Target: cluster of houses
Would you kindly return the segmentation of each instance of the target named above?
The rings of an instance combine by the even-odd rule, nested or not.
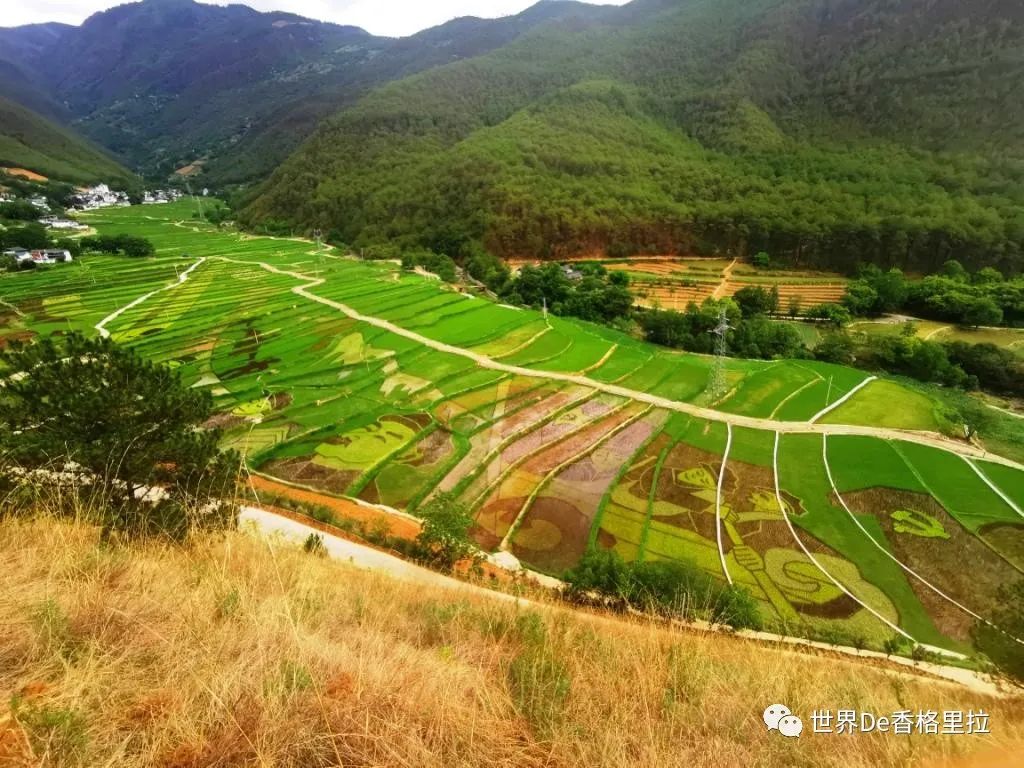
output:
[[[157,190],[150,192],[148,191],[144,193],[143,204],[160,204],[169,203],[180,199],[183,195],[181,191],[176,189],[168,190]]]
[[[50,249],[34,250],[30,251],[22,248],[17,248],[3,251],[3,256],[13,258],[18,266],[21,266],[27,262],[32,262],[37,265],[52,264],[70,262],[73,260],[71,253],[67,250],[61,249]]]
[[[105,184],[99,184],[92,187],[76,189],[76,193],[72,198],[72,204],[69,210],[94,210],[99,208],[117,206],[126,207],[131,205],[127,192],[113,191]]]

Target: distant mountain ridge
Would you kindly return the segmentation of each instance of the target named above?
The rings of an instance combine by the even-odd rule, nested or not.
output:
[[[516,16],[493,20],[464,18],[404,39],[380,38],[355,27],[325,23],[282,12],[261,13],[243,5],[213,6],[186,0],[142,0],[93,15],[79,27],[62,28],[46,25],[0,30],[0,41],[10,40],[20,79],[36,86],[45,96],[32,96],[32,86],[20,85],[0,92],[56,119],[65,118],[79,131],[145,172],[163,174],[200,157],[209,159],[204,168],[209,180],[225,182],[243,181],[268,175],[326,117],[380,83],[498,48],[539,25],[571,15],[601,14],[604,10],[572,2],[544,2]]]

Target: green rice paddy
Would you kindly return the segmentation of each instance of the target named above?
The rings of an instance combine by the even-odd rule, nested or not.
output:
[[[241,450],[251,468],[315,490],[414,511],[437,491],[453,491],[475,509],[479,544],[491,550],[504,545],[529,566],[558,576],[590,546],[612,548],[628,560],[684,559],[752,591],[768,624],[790,632],[833,632],[878,648],[899,629],[921,643],[961,651],[969,648],[969,622],[902,566],[906,565],[980,612],[990,607],[995,584],[1012,577],[1024,525],[1024,472],[989,461],[972,465],[956,454],[911,442],[836,435],[802,434],[782,435],[775,470],[775,432],[704,420],[599,389],[608,384],[746,417],[804,423],[865,381],[862,371],[804,361],[727,361],[728,394],[713,404],[709,388],[714,360],[660,349],[608,328],[497,304],[384,262],[362,262],[299,240],[252,237],[194,222],[190,203],[98,211],[87,218],[99,232],[141,235],[154,241],[158,255],[146,260],[93,256],[51,268],[0,276],[0,343],[75,330],[92,333],[101,321],[114,339],[176,369],[187,384],[213,393],[227,444]],[[869,384],[822,421],[940,432],[939,406],[929,396],[889,380]],[[341,304],[421,336],[414,339],[349,317],[309,295]],[[981,580],[974,587],[958,572],[965,547]],[[527,371],[481,367],[460,349]],[[584,381],[551,379],[547,374],[585,376]],[[439,352],[421,338],[458,348]],[[176,277],[202,259],[184,282]]]

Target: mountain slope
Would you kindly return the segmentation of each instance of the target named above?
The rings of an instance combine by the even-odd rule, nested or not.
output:
[[[72,27],[62,24],[52,23],[30,25],[14,28],[0,28],[0,96],[16,102],[48,118],[64,122],[70,118],[70,112],[54,99],[47,86],[34,71],[34,62],[58,45],[61,38]]]
[[[0,167],[18,167],[28,169],[54,179],[77,183],[100,182],[127,182],[133,178],[130,172],[101,150],[80,137],[21,106],[0,97]]]
[[[347,241],[363,243],[396,238],[460,254],[482,244],[499,255],[544,256],[597,252],[743,252],[760,248],[800,262],[849,268],[862,259],[926,270],[954,255],[973,265],[990,262],[1013,272],[1020,269],[1024,216],[1024,10],[1004,0],[967,4],[947,0],[639,0],[582,29],[546,27],[490,54],[383,87],[328,122],[281,168],[248,210],[248,219],[335,230]]]
[[[564,17],[601,16],[607,10],[572,2],[544,2],[516,16],[493,20],[462,18],[405,39],[378,38],[360,29],[319,22],[286,13],[260,13],[242,5],[214,6],[186,0],[145,0],[93,15],[80,27],[63,30],[52,46],[39,45],[42,32],[34,26],[2,31],[17,47],[18,78],[39,84],[34,90],[53,103],[65,104],[78,129],[143,171],[164,174],[199,158],[205,159],[204,174],[209,183],[239,182],[267,176],[326,117],[383,82],[496,49],[536,27]],[[21,87],[10,98],[44,111],[33,89]]]
[[[509,600],[394,580],[235,531],[184,547],[104,544],[97,529],[50,519],[27,521],[7,518],[0,521],[3,649],[0,677],[10,717],[0,724],[0,752],[10,765],[116,765],[126,768],[274,765],[283,768],[338,765],[372,766],[574,768],[699,766],[926,766],[1011,765],[1024,735],[1020,699],[987,697],[957,686],[826,655],[807,655],[715,633],[690,633],[543,605],[521,606]],[[875,716],[901,710],[985,710],[994,734],[895,738],[889,733],[828,736],[811,735],[811,710],[834,710],[848,700]],[[762,726],[762,711],[781,698],[804,720],[805,733],[797,744]]]

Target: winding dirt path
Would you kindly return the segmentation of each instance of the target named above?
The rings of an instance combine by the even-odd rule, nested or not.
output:
[[[312,293],[311,289],[323,284],[325,280],[278,268],[264,262],[245,261],[228,257],[208,257],[226,262],[258,267],[275,274],[290,277],[304,283],[291,289],[292,293],[341,312],[348,317],[445,353],[471,360],[482,368],[530,378],[564,382],[649,404],[659,408],[733,426],[792,434],[818,434],[874,437],[887,440],[904,441],[938,448],[959,455],[1001,464],[1024,472],[1024,464],[992,454],[978,447],[946,438],[936,433],[906,431],[897,429],[853,425],[782,421],[727,413],[596,380],[585,376],[505,364],[488,356],[432,339],[383,319],[363,314],[344,304]]]
[[[190,274],[198,267],[206,261],[206,257],[202,257],[181,273],[174,282],[143,295],[105,317],[95,325],[95,329],[102,338],[110,338],[110,333],[106,329],[106,325],[134,307],[138,306],[156,294],[175,288],[186,282]]]
[[[716,287],[712,295],[712,299],[719,300],[724,298],[728,290],[733,272],[739,260],[734,258],[733,261],[723,270],[720,283]]]
[[[310,289],[322,285],[326,280],[275,267],[265,262],[243,260],[220,256],[201,257],[172,283],[143,295],[104,318],[95,327],[102,337],[109,337],[105,326],[121,315],[159,293],[183,285],[193,271],[209,259],[261,268],[271,273],[289,277],[303,283],[290,290],[296,295],[336,310],[355,320],[389,332],[435,350],[470,360],[482,368],[529,378],[563,382],[580,386],[706,420],[746,428],[772,431],[785,434],[810,434],[863,436],[895,441],[905,441],[937,448],[971,459],[979,459],[1024,471],[1024,464],[994,454],[972,445],[955,441],[934,433],[855,425],[790,422],[727,413],[596,380],[583,375],[551,371],[506,364],[488,356],[432,339],[383,319],[363,314],[344,304],[312,293]],[[855,392],[871,382],[870,377],[832,407],[837,406],[852,397]]]

